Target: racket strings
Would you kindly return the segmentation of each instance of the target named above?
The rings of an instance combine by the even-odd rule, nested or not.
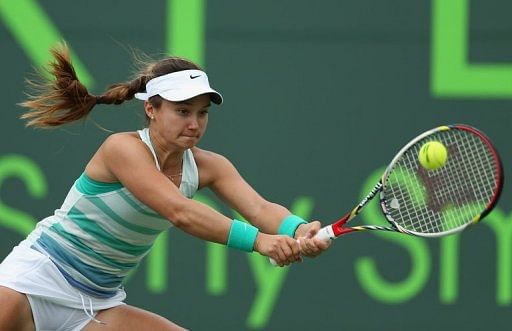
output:
[[[463,227],[470,223],[484,211],[493,198],[497,188],[497,165],[489,146],[478,136],[470,131],[459,129],[451,129],[436,132],[414,144],[397,159],[387,177],[384,187],[384,202],[387,210],[394,222],[406,230],[421,233],[428,233],[432,234],[445,232]],[[436,170],[426,170],[419,164],[418,155],[421,146],[429,141],[439,141],[448,148],[448,160],[444,166]]]

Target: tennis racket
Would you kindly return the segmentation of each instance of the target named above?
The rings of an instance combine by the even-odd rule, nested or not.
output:
[[[466,125],[449,125],[438,127],[423,133],[413,139],[400,150],[387,167],[379,181],[362,201],[348,213],[332,224],[322,228],[315,237],[326,241],[335,239],[343,235],[357,231],[375,230],[396,232],[423,237],[438,237],[459,232],[483,219],[496,205],[502,189],[504,178],[501,161],[497,152],[488,138],[481,131]],[[418,154],[422,146],[429,141],[439,141],[447,148],[447,161],[441,168],[434,170],[427,170],[419,163]],[[349,227],[345,225],[359,214],[364,207],[380,193],[380,208],[390,226],[365,225]]]

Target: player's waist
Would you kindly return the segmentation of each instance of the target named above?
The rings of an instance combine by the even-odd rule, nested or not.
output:
[[[69,242],[59,241],[44,231],[31,247],[50,257],[61,273],[71,285],[80,289],[87,293],[96,297],[110,297],[116,294],[124,279],[132,269],[136,267],[145,254],[134,257],[133,262],[124,262],[111,259],[101,255],[97,252],[87,247],[74,246]]]

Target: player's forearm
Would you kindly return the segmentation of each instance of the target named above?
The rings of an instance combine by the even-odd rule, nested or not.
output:
[[[248,220],[261,231],[265,233],[272,234],[276,234],[283,219],[292,213],[288,209],[280,205],[275,203],[268,202],[261,206],[261,207],[256,214],[252,216],[248,215]]]
[[[175,226],[192,235],[205,240],[222,244],[226,244],[230,229],[231,229],[232,220],[206,205],[193,200],[187,199],[170,210],[167,217]]]

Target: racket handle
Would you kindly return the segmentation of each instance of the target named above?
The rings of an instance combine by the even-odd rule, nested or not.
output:
[[[328,225],[319,230],[317,234],[314,237],[324,241],[328,241],[331,240],[336,239],[336,235],[335,235],[333,230],[332,225]]]
[[[328,225],[319,230],[318,233],[314,237],[324,241],[329,241],[335,239],[336,239],[336,235],[335,235],[331,225]],[[273,266],[277,266],[277,264],[275,260],[271,258],[269,258],[270,262]],[[296,241],[300,244],[300,239]]]
[[[277,262],[272,258],[269,258],[269,260],[272,266],[278,266]]]
[[[270,263],[274,266],[278,266],[277,262],[272,258],[269,258]],[[300,246],[300,241],[301,240],[297,239],[297,244],[298,242]]]

